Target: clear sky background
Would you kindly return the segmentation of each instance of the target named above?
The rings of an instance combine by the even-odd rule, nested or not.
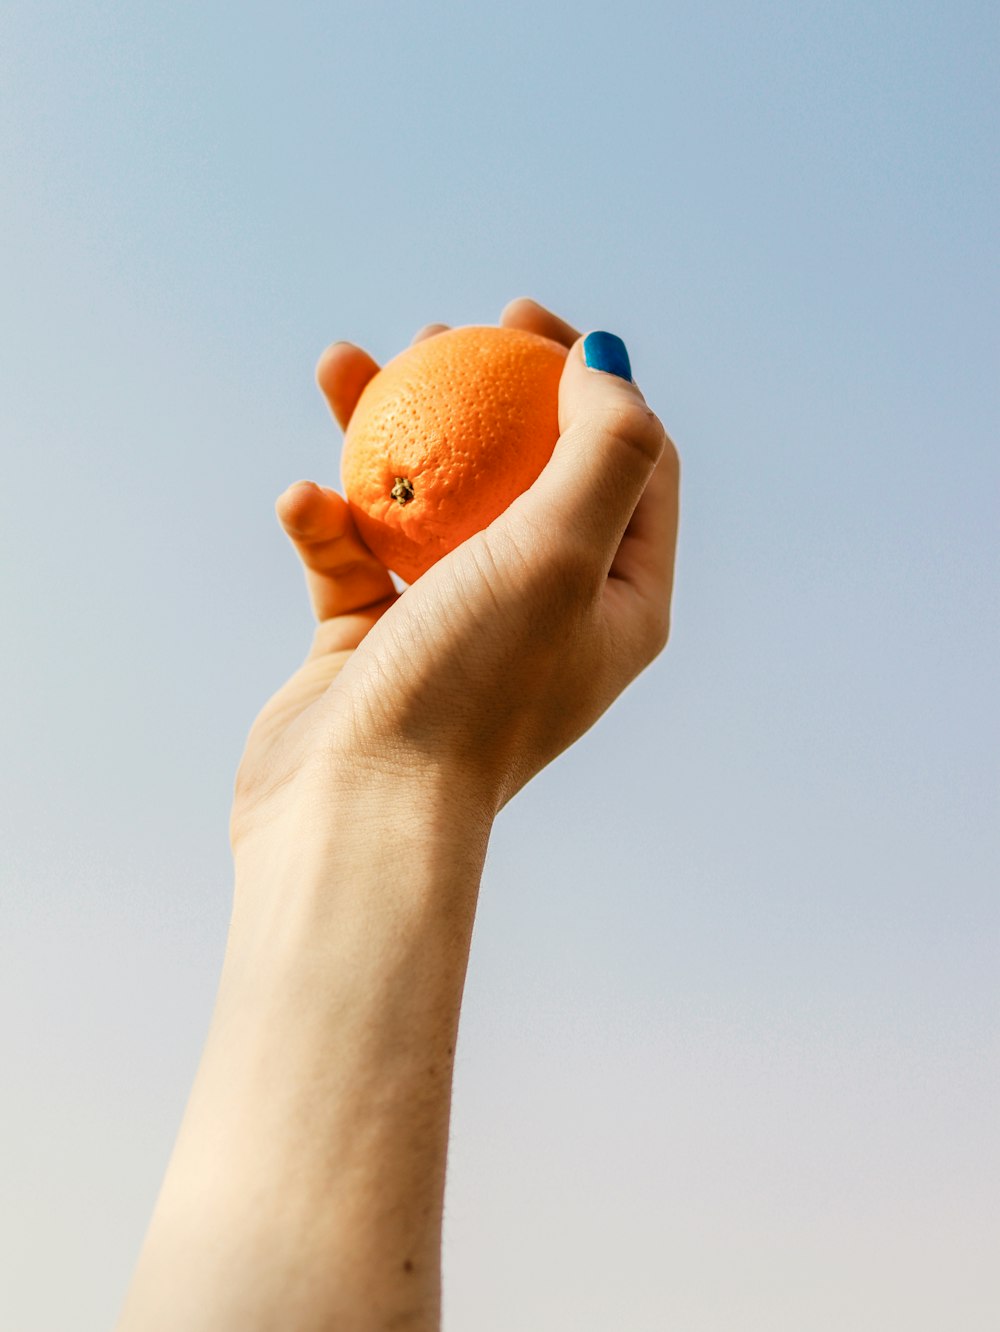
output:
[[[530,294],[581,327],[617,331],[685,463],[673,643],[585,738],[528,786],[498,819],[486,869],[458,1053],[445,1238],[446,1332],[995,1332],[1000,1301],[1000,947],[998,515],[998,10],[985,3],[404,3],[160,4],[121,0],[8,0],[0,25],[3,178],[2,333],[0,908],[0,1327],[11,1332],[97,1332],[115,1320],[200,1056],[222,957],[232,887],[227,826],[233,776],[252,717],[304,655],[312,628],[301,573],[272,513],[275,497],[296,478],[337,482],[340,437],[312,381],[317,354],[340,337],[389,358],[426,322],[492,323],[512,296]]]

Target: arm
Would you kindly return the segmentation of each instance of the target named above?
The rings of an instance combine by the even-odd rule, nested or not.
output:
[[[324,844],[315,843],[307,817],[289,840],[308,851],[266,871],[240,866],[229,942],[211,1032],[122,1323],[122,1329],[252,1332],[256,1329],[435,1328],[439,1317],[440,1233],[453,1059],[460,1003],[488,826],[454,794],[396,781],[390,789],[333,792]]]
[[[278,511],[303,560],[320,626],[309,659],[255,721],[238,775],[231,830],[236,874],[233,915],[217,1003],[204,1054],[118,1331],[255,1332],[406,1327],[431,1332],[439,1326],[441,1219],[454,1047],[478,888],[493,818],[530,777],[583,733],[666,642],[677,517],[677,456],[634,384],[588,367],[575,331],[530,302],[515,302],[503,318],[571,344],[560,395],[561,440],[542,477],[497,522],[444,559],[398,598],[386,573],[359,543],[341,498],[311,485],[292,487]],[[321,361],[320,380],[343,425],[375,365],[357,349],[340,343]]]

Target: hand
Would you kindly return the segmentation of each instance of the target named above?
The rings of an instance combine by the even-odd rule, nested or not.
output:
[[[302,560],[318,625],[306,662],[268,703],[254,722],[238,774],[231,829],[235,855],[250,836],[305,800],[312,809],[344,787],[383,782],[437,783],[490,819],[533,775],[584,733],[667,642],[678,517],[679,462],[676,450],[635,384],[585,366],[579,333],[531,300],[520,299],[505,307],[500,323],[551,337],[570,348],[559,391],[560,440],[542,475],[495,522],[444,558],[401,594],[355,531],[346,501],[333,490],[304,481],[289,488],[277,501],[278,517]],[[345,428],[362,390],[379,367],[365,352],[347,343],[335,343],[321,356],[316,376],[338,422]],[[416,337],[434,336],[445,326],[431,325]]]

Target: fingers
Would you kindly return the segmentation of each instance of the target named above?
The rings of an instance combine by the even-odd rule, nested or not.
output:
[[[320,357],[315,372],[316,380],[341,428],[346,429],[362,391],[380,367],[367,352],[351,343],[340,341],[328,346]],[[414,335],[413,344],[447,330],[447,325],[436,323],[426,325]]]
[[[580,333],[570,325],[530,298],[522,297],[509,302],[501,313],[500,322],[501,326],[522,329],[551,339],[569,347],[580,337]]]
[[[668,445],[664,429],[631,379],[624,347],[616,337],[592,334],[573,343],[560,383],[559,420],[561,434],[548,465],[522,498],[524,511],[547,530],[565,534],[585,559],[598,561],[606,575],[611,569],[625,533]],[[645,510],[635,518],[633,548],[641,544],[647,561],[663,569],[675,538],[676,518],[671,520],[669,494],[658,494],[646,506],[665,508],[666,517]],[[677,484],[668,460],[656,488],[668,493]]]
[[[449,325],[438,323],[431,323],[421,328],[414,336],[410,345],[415,345],[420,342],[441,332],[448,331]]]
[[[611,574],[637,582],[644,577],[649,577],[662,584],[665,580],[671,584],[679,514],[680,461],[674,443],[666,435],[664,448],[626,528],[611,568]]]
[[[316,381],[341,428],[345,430],[363,389],[379,369],[378,364],[362,349],[348,342],[337,342],[326,348],[320,357],[315,372]]]
[[[396,595],[390,574],[362,542],[358,535],[346,501],[334,491],[304,480],[289,487],[276,501],[276,513],[304,566],[313,609],[319,621],[350,614]]]
[[[667,436],[664,449],[640,498],[614,558],[604,590],[606,608],[613,617],[616,608],[620,637],[638,635],[640,656],[650,659],[665,646],[670,633],[671,607],[678,528],[680,464],[676,448]]]
[[[348,342],[340,341],[328,346],[320,357],[316,369],[316,380],[341,428],[346,428],[363,389],[379,368],[377,362],[364,350]],[[507,304],[501,316],[501,325],[535,332],[569,346],[579,337],[578,331],[530,298],[519,298]],[[414,344],[449,329],[447,324],[431,323],[421,328],[411,340]]]

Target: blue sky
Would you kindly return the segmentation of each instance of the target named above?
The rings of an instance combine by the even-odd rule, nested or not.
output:
[[[0,20],[0,105],[4,167],[0,587],[7,622],[0,776],[4,1046],[12,1052],[1,1235],[14,1275],[0,1285],[0,1322],[26,1332],[107,1327],[121,1298],[201,1050],[225,939],[230,887],[226,823],[234,769],[252,716],[304,654],[311,626],[300,575],[272,513],[275,496],[299,476],[336,482],[340,439],[311,380],[322,347],[343,336],[388,359],[426,322],[491,323],[512,296],[530,294],[583,328],[608,327],[626,339],[637,379],[680,447],[685,474],[673,642],[595,729],[504,810],[492,841],[463,1017],[446,1222],[446,1328],[646,1329],[983,1329],[1000,1297],[986,1239],[998,1226],[998,774],[997,11],[987,4],[513,5],[15,3]]]

